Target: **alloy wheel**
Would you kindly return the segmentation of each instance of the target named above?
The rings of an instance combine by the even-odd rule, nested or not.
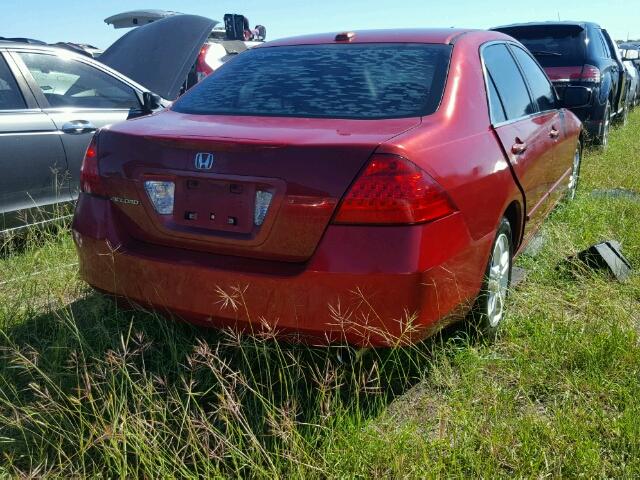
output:
[[[629,110],[630,112],[629,102],[626,102],[625,105],[622,115],[621,126],[626,126],[628,122]]]
[[[570,177],[567,196],[569,200],[574,199],[576,194],[579,178],[580,169],[581,163],[581,146],[579,142],[576,149],[576,151],[574,154],[571,177]]]
[[[486,304],[487,310],[486,314],[489,325],[494,328],[499,324],[503,317],[504,311],[504,307],[509,281],[511,258],[510,245],[508,237],[505,233],[501,233],[496,240],[492,254],[487,285],[487,300]]]
[[[605,111],[604,117],[604,121],[602,129],[602,132],[601,145],[603,149],[607,147],[610,127],[610,111],[608,107]]]

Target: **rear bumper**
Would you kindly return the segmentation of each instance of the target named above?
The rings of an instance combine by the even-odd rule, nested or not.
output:
[[[591,87],[586,87],[591,91],[589,104],[583,107],[575,108],[570,109],[580,119],[587,134],[590,141],[596,138],[600,135],[602,127],[605,104],[600,102],[599,95],[599,89]],[[562,87],[557,89],[560,93],[568,84],[564,83]],[[586,86],[578,84],[577,86]]]
[[[362,346],[379,346],[417,341],[429,335],[446,321],[456,319],[467,312],[479,290],[493,235],[474,241],[470,236],[459,213],[429,224],[407,227],[375,227],[329,226],[313,256],[307,263],[287,263],[212,254],[146,244],[131,238],[118,223],[118,209],[108,200],[81,194],[73,224],[74,237],[79,255],[81,277],[95,288],[201,325],[219,327],[229,326],[243,330],[259,331],[268,330],[293,339],[315,344],[346,342]]]
[[[583,122],[595,120],[600,121],[604,110],[604,102],[600,97],[600,88],[596,87],[592,84],[580,82],[554,81],[553,83],[560,98],[562,98],[564,94],[564,89],[569,86],[586,87],[590,93],[589,103],[584,106],[571,109],[574,114]]]

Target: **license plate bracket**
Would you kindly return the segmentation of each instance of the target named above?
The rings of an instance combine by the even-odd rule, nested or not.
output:
[[[252,232],[254,227],[255,192],[257,187],[253,183],[222,180],[214,180],[198,178],[185,178],[177,182],[173,218],[175,223],[184,227],[234,233],[247,234]]]

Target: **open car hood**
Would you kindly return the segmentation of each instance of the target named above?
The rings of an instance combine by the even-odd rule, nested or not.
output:
[[[126,33],[105,51],[100,57],[101,62],[123,74],[169,101],[176,99],[189,71],[195,62],[200,51],[217,22],[208,18],[192,15],[173,15],[136,28]]]

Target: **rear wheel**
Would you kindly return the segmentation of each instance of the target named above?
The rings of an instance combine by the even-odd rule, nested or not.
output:
[[[502,219],[492,246],[491,255],[485,273],[483,285],[474,310],[473,320],[480,334],[485,337],[491,339],[495,338],[499,327],[504,317],[504,311],[506,299],[511,280],[513,252],[512,230],[509,222],[506,218]]]
[[[607,148],[610,128],[610,119],[611,109],[609,101],[607,101],[604,111],[603,115],[602,124],[600,131],[596,139],[596,144],[601,146],[602,150]]]
[[[566,198],[569,200],[574,200],[578,187],[580,170],[582,158],[582,145],[580,141],[578,141],[575,153],[574,154],[572,170],[571,176],[569,182]]]
[[[623,109],[621,113],[617,116],[616,120],[616,124],[621,125],[619,126],[624,126],[628,123],[629,107],[629,100],[628,102],[629,95],[627,95],[627,100],[625,101]]]

